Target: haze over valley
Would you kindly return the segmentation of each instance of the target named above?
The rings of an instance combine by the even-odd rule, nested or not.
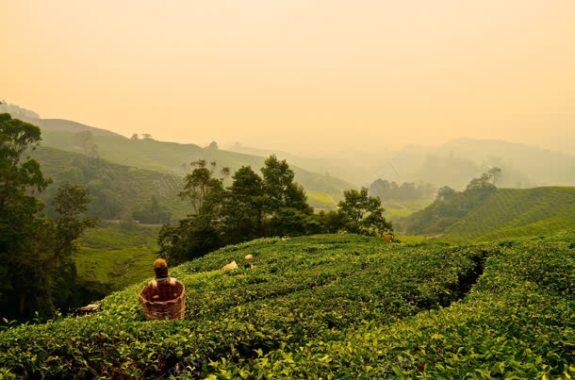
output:
[[[9,0],[2,2],[0,78],[0,379],[209,379],[575,379],[575,24],[574,0],[519,0],[468,2],[453,0],[148,1]]]

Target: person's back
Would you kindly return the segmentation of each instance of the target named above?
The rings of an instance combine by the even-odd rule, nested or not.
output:
[[[174,278],[162,278],[160,279],[155,279],[149,282],[145,289],[146,293],[146,299],[154,302],[171,300],[177,298],[179,292],[178,291],[177,280]]]
[[[162,259],[157,259],[154,263],[154,270],[157,277],[148,283],[140,293],[140,300],[144,309],[146,316],[149,320],[164,319],[182,319],[184,310],[184,293],[185,289],[183,284],[172,277],[168,277],[168,269],[166,261]]]

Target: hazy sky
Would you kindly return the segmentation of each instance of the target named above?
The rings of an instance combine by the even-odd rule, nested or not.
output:
[[[499,138],[565,150],[575,148],[575,0],[390,0],[213,0],[205,1],[183,0],[0,0],[0,99],[40,112],[40,116],[66,118],[125,134],[148,132],[158,139],[206,144],[215,139],[222,145],[235,142],[304,152],[317,143],[325,149],[381,149],[392,144],[416,143],[423,144],[439,143],[457,137]]]

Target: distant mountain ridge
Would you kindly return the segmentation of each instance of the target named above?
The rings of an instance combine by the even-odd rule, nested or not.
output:
[[[68,120],[60,119],[48,119],[32,118],[24,117],[23,119],[43,129],[54,131],[75,133],[80,132],[89,132],[97,136],[113,136],[122,138],[126,138],[121,135],[111,131],[99,128],[89,126],[76,122]]]
[[[539,186],[575,186],[575,157],[565,154],[527,145],[497,140],[485,140],[461,138],[436,147],[430,147],[408,146],[383,162],[374,177],[402,182],[419,182],[430,183],[438,187],[447,185],[460,190],[471,180],[492,167],[500,167],[503,171],[498,185],[506,187],[527,188]]]
[[[399,150],[390,150],[383,140],[380,152],[362,152],[360,147],[351,147],[347,150],[320,157],[308,157],[281,151],[236,145],[227,150],[207,147],[203,148],[194,144],[179,144],[146,139],[133,140],[113,132],[70,121],[58,119],[42,119],[32,111],[4,103],[0,107],[0,112],[10,112],[43,128],[44,145],[67,151],[85,153],[75,139],[80,132],[92,134],[100,156],[108,161],[140,168],[170,173],[181,176],[186,172],[185,166],[194,160],[205,159],[234,170],[243,165],[249,165],[257,170],[262,166],[265,156],[274,153],[288,161],[296,173],[296,179],[311,193],[323,193],[336,200],[340,198],[344,189],[361,186],[367,186],[377,179],[399,182],[429,183],[439,188],[446,185],[460,190],[472,179],[494,166],[500,167],[503,171],[498,185],[502,187],[525,188],[540,186],[575,186],[575,156],[533,146],[502,141],[461,138],[433,147],[409,145]]]
[[[102,159],[112,163],[181,177],[190,171],[190,162],[201,160],[216,162],[219,168],[228,167],[232,173],[242,166],[250,166],[257,171],[264,165],[265,157],[223,150],[211,146],[203,148],[197,145],[157,141],[148,136],[137,138],[129,138],[105,129],[97,128],[73,121],[61,119],[43,119],[35,112],[1,101],[0,112],[6,112],[40,127],[42,131],[42,146]],[[319,174],[297,166],[290,159],[288,161],[295,174],[295,180],[305,188],[311,205],[319,209],[334,209],[337,201],[342,198],[344,190],[357,187],[350,183],[328,174]]]
[[[158,141],[150,138],[130,139],[105,130],[98,129],[67,121],[52,120],[48,122],[36,122],[42,128],[43,145],[61,150],[88,155],[93,154],[112,163],[174,175],[181,177],[190,171],[190,162],[204,159],[209,162],[217,162],[218,168],[229,167],[233,173],[242,166],[250,166],[257,171],[264,165],[265,158],[261,157],[227,151],[209,147],[203,148],[193,144],[182,144]],[[288,161],[295,174],[296,181],[300,183],[308,192],[311,204],[317,208],[329,209],[335,207],[335,200],[341,198],[344,190],[355,187],[353,185],[330,175],[319,174],[297,167]],[[314,197],[314,194],[326,194],[334,200],[326,203],[323,196]],[[86,151],[86,143],[96,149],[92,152]]]

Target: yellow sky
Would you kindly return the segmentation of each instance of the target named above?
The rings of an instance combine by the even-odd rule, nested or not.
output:
[[[432,144],[458,137],[498,138],[575,151],[575,0],[391,0],[214,0],[206,1],[184,0],[0,0],[0,99],[34,110],[44,117],[66,118],[125,134],[149,133],[158,139],[206,144],[215,139],[222,145],[239,141],[246,144],[303,151],[319,144],[326,149],[381,149],[391,144]]]

